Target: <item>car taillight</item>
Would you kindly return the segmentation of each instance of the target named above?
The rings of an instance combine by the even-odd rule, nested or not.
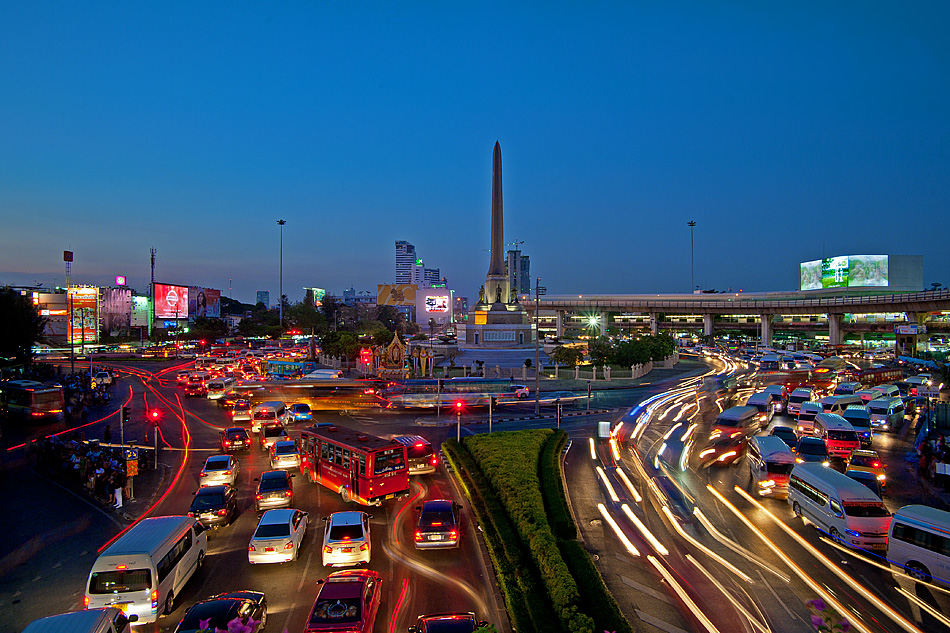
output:
[[[287,490],[284,494],[285,497],[290,497],[292,496],[292,492],[291,490]]]
[[[83,599],[83,607],[86,608],[89,606],[89,598],[88,596],[84,596]]]
[[[457,530],[451,530],[449,533],[449,538],[453,538],[451,539],[457,538],[458,534]]]
[[[872,467],[877,468],[881,467],[881,466],[880,462],[874,462]]]
[[[261,494],[257,494],[256,497],[257,500],[261,500],[263,499],[263,495]]]
[[[285,549],[292,549],[293,547],[293,541],[289,542],[285,545]]]
[[[415,534],[414,539],[417,541],[421,541],[422,539],[422,532],[420,531],[416,531]]]
[[[187,516],[193,518],[195,517],[195,513],[190,511],[188,513],[187,511]]]
[[[436,454],[433,454],[431,459],[431,463],[434,467],[435,466],[438,464],[438,459]]]
[[[157,601],[158,596],[158,592],[157,590],[153,590],[151,594],[151,600],[153,604],[158,602]]]
[[[332,547],[328,546],[325,546],[324,549],[324,553],[331,554],[333,551]]]
[[[225,509],[219,509],[217,513],[218,516],[226,516],[227,512],[227,510]]]
[[[442,522],[434,522],[430,525],[435,526],[441,526],[442,524]]]
[[[365,542],[360,545],[360,551],[368,551],[369,549],[369,544]]]
[[[253,544],[250,544],[248,547],[248,551],[256,551],[256,549]]]
[[[208,475],[209,474],[205,472],[201,472],[200,475],[200,477],[207,477]]]
[[[232,471],[231,470],[227,470],[222,473],[225,475],[231,475],[232,473]]]

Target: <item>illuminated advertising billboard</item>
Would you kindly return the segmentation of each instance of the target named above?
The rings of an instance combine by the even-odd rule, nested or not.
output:
[[[79,343],[96,342],[98,338],[98,287],[69,287],[67,291],[67,309],[71,313],[67,330],[67,343]]]
[[[220,317],[220,290],[198,287],[189,287],[188,304],[189,308],[188,313],[190,320],[199,317]]]
[[[447,313],[449,310],[449,296],[443,295],[431,295],[425,297],[425,311],[428,313]]]
[[[132,300],[132,291],[128,288],[111,288],[102,290],[101,311],[103,333],[109,333],[115,331],[127,330],[131,324]]]
[[[188,287],[182,286],[156,283],[154,286],[154,306],[156,319],[184,319],[188,317],[188,295],[189,297]]]
[[[402,306],[406,306],[415,305],[418,286],[415,284],[378,284],[377,289],[378,293],[377,298],[377,305]]]
[[[851,256],[837,256],[800,264],[800,290],[858,287],[885,287],[889,286],[888,273],[888,255],[853,255]]]

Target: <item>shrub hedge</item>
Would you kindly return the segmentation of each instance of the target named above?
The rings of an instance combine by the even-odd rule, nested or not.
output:
[[[543,447],[539,465],[539,474],[544,504],[553,532],[558,539],[572,540],[577,538],[577,531],[567,503],[561,475],[560,460],[560,455],[568,438],[565,432],[559,430],[549,436]]]
[[[593,633],[595,620],[580,610],[580,593],[576,582],[562,556],[546,514],[538,475],[541,450],[554,431],[548,429],[538,430],[502,432],[468,437],[463,442],[477,462],[491,487],[504,505],[516,529],[540,572],[541,579],[563,628],[568,631],[580,633]]]

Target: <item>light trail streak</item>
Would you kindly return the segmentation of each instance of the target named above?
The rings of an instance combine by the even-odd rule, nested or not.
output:
[[[753,584],[753,579],[687,533],[680,525],[667,506],[663,506],[662,511],[674,529],[681,537],[741,579],[748,583]]]
[[[708,532],[718,541],[739,555],[756,564],[774,575],[786,584],[790,582],[790,577],[778,571],[743,548],[729,539],[716,528],[702,512],[699,508],[694,508],[693,513]]]
[[[631,510],[627,504],[623,504],[621,508],[638,530],[654,548],[657,552],[664,556],[670,555],[668,549],[663,545]]]
[[[682,423],[678,423],[673,426],[669,428],[665,434],[663,436],[663,442],[667,441],[676,429],[682,426]]]
[[[596,470],[606,487],[611,498],[613,502],[619,502],[619,498],[614,488],[608,479],[603,469],[597,465]]]
[[[917,606],[927,611],[932,616],[944,624],[945,626],[950,627],[950,620],[941,613],[919,598],[915,595],[900,586],[896,586],[896,590],[912,601]]]
[[[592,460],[596,460],[597,458],[594,439],[589,437],[590,455]]]
[[[619,466],[615,471],[615,472],[630,492],[634,499],[636,503],[642,503],[642,498],[641,496],[625,473]]]
[[[749,620],[753,627],[764,633],[768,633],[770,629],[747,611],[732,595],[728,590],[691,555],[687,553],[685,557],[706,576],[708,580],[714,584],[727,598],[735,607],[739,611]]]
[[[720,633],[714,625],[702,611],[688,595],[685,590],[674,578],[660,563],[654,556],[648,554],[647,559],[658,571],[683,602],[703,625],[709,633]]]
[[[604,519],[613,530],[618,538],[624,545],[628,552],[634,556],[640,557],[640,553],[629,539],[623,532],[618,524],[608,512],[604,504],[600,503],[596,505]]]
[[[404,604],[409,588],[409,579],[404,577],[403,585],[391,617],[389,629],[389,633],[394,633],[399,612]]]
[[[769,539],[742,513],[717,490],[711,486],[707,486],[708,490],[759,538],[764,543],[807,585],[825,602],[830,605],[840,614],[849,613],[848,609],[843,605],[827,590],[799,567],[785,552]],[[854,617],[849,620],[850,624],[863,633],[873,633],[860,619]]]
[[[853,578],[847,574],[809,543],[802,538],[793,530],[737,485],[735,489],[742,496],[764,513],[784,531],[795,540],[815,558],[836,575],[853,587],[863,596],[897,624],[910,633],[923,633],[922,631],[892,608],[881,600]]]

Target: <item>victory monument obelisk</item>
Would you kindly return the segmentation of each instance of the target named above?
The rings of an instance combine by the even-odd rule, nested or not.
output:
[[[507,349],[529,348],[534,346],[533,331],[528,314],[518,302],[517,294],[512,294],[504,257],[504,242],[501,153],[500,144],[496,141],[493,152],[491,242],[490,262],[485,284],[479,292],[479,301],[470,309],[468,322],[465,328],[465,342],[460,347]]]

